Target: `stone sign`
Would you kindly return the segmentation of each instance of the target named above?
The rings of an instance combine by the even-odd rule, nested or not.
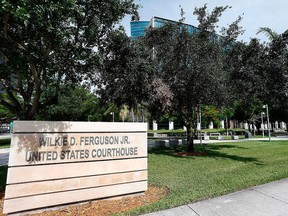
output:
[[[3,213],[18,213],[29,210],[40,209],[55,206],[92,200],[101,198],[105,198],[142,192],[147,190],[147,123],[114,123],[92,122],[59,122],[15,121],[13,131],[11,142],[7,180]]]

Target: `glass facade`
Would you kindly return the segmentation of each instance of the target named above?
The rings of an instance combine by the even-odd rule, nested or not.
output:
[[[177,24],[179,22],[171,20],[158,17],[151,17],[153,18],[149,21],[135,21],[130,23],[131,32],[131,36],[134,40],[135,39],[140,36],[144,36],[145,32],[145,31],[148,27],[159,28],[163,26],[167,23]],[[199,29],[193,25],[185,24],[184,25],[187,31],[188,32],[192,34],[199,32]],[[215,43],[220,42],[221,42],[222,38],[222,36],[216,34],[212,36],[211,35],[209,39]]]
[[[163,26],[167,23],[177,24],[179,22],[175,21],[174,21],[158,17],[153,17],[154,25],[155,28],[158,28]],[[187,24],[183,24],[187,31],[187,32],[192,34],[198,32],[199,30],[198,28],[192,25]]]
[[[131,36],[132,38],[136,38],[140,36],[144,36],[146,28],[147,28],[150,22],[148,21],[133,21],[135,22],[130,22]]]
[[[168,23],[176,24],[177,22],[175,21],[162,18],[158,17],[151,17],[153,18],[149,21],[134,21],[130,23],[131,32],[131,36],[132,38],[136,38],[140,36],[144,36],[145,32],[145,30],[149,27],[159,28],[164,26],[167,22]],[[196,27],[192,25],[186,24],[184,24],[188,32],[192,34],[199,31],[200,30]]]
[[[152,20],[153,21],[149,23],[155,22],[154,23],[154,26],[152,27],[158,28],[162,27],[167,23],[174,23],[174,21],[169,20],[157,17],[153,17]]]

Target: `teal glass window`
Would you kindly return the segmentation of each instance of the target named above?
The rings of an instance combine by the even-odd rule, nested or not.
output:
[[[149,23],[149,21],[137,21],[135,22],[130,22],[131,36],[132,38],[136,38],[142,36],[144,36],[146,28],[148,27]]]

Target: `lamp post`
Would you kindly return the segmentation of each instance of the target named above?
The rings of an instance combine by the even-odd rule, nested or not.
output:
[[[267,122],[268,126],[267,124],[268,130],[269,142],[271,142],[270,125],[269,127],[270,123],[269,122],[269,114],[268,105],[267,104],[262,107],[265,108],[266,108],[267,118]]]

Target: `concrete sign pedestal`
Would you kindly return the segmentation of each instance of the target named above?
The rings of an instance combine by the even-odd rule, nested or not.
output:
[[[43,209],[50,207],[72,203],[88,201],[98,199],[144,192],[147,188],[147,123],[114,123],[92,122],[48,122],[26,121],[15,121],[12,135],[7,180],[3,213],[19,213],[36,209]]]

